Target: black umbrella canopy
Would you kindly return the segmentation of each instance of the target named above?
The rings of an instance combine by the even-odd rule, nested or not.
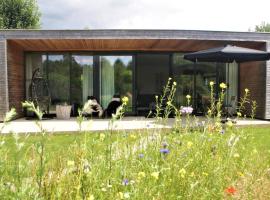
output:
[[[236,62],[238,63],[252,61],[260,61],[269,60],[270,58],[270,53],[253,49],[229,45],[226,45],[226,46],[214,48],[209,49],[186,54],[184,55],[184,59],[186,59],[195,62],[199,61],[202,62],[216,62],[229,63]]]

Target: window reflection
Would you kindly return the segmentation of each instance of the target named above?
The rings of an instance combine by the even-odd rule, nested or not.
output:
[[[114,95],[116,94],[122,96],[126,96],[129,98],[128,107],[128,111],[132,111],[132,56],[101,56],[100,58],[101,80],[100,78],[101,92],[101,103],[103,108],[106,108]]]
[[[69,59],[68,54],[60,54],[56,55],[52,54],[53,55],[48,55],[47,65],[47,69],[46,70],[49,88],[51,96],[51,102],[52,106],[50,107],[50,111],[55,111],[55,106],[58,104],[69,103],[70,101],[70,74]]]
[[[93,56],[89,55],[72,55],[71,60],[71,104],[76,104],[81,105],[85,103],[83,102],[86,102],[88,96],[92,96],[93,94]]]

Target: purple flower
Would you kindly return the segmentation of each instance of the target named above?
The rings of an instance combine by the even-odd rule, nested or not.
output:
[[[139,153],[139,158],[143,158],[144,156],[145,155],[141,153],[140,155]]]
[[[220,134],[225,134],[225,130],[223,128],[220,132]]]
[[[183,114],[191,114],[193,112],[193,108],[189,106],[187,107],[182,107],[180,108],[180,112]]]
[[[164,154],[168,154],[170,152],[169,149],[160,149],[160,153]]]
[[[128,185],[129,183],[128,179],[124,179],[122,183],[124,186]]]

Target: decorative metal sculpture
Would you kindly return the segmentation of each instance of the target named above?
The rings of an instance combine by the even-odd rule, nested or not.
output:
[[[43,78],[40,68],[38,68],[33,72],[32,79],[30,86],[29,85],[30,100],[33,101],[36,106],[39,106],[40,110],[47,114],[49,114],[49,107],[51,103],[51,98],[49,89],[47,81],[45,78]]]

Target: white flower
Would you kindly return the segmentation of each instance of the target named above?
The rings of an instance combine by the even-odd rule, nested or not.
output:
[[[126,199],[130,198],[130,194],[127,192],[124,193],[124,198]]]

